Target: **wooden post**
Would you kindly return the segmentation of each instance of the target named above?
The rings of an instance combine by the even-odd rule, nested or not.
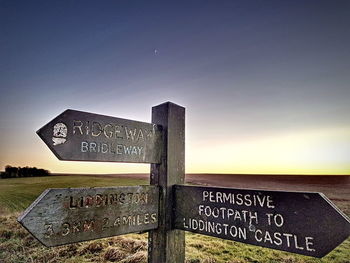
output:
[[[159,225],[158,229],[149,232],[149,240],[148,263],[183,263],[185,259],[185,236],[184,231],[172,229],[173,221],[174,198],[172,190],[172,186],[176,184],[183,184],[185,175],[185,108],[170,102],[166,102],[152,108],[152,123],[162,125],[164,132],[164,146],[161,164],[151,164],[151,184],[160,186],[159,219]]]

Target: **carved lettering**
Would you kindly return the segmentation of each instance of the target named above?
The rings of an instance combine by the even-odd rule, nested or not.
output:
[[[74,199],[71,195],[69,198],[70,202],[69,200],[69,207],[70,209],[74,209],[78,207],[78,203],[76,199]]]
[[[67,236],[70,232],[70,224],[68,223],[64,223],[62,226],[63,230],[62,231],[62,236]]]
[[[92,129],[91,134],[93,137],[97,137],[101,135],[103,130],[101,124],[98,122],[92,122]]]
[[[88,152],[89,151],[88,144],[89,146],[88,142],[83,142],[85,141],[81,142],[81,152]]]
[[[99,207],[103,205],[104,199],[103,195],[97,194],[96,193],[95,199],[95,203],[96,207]]]
[[[185,229],[190,230],[197,230],[202,231],[207,233],[211,233],[219,235],[222,234],[229,235],[232,237],[241,239],[246,240],[247,238],[247,229],[243,227],[238,227],[234,225],[224,224],[212,221],[205,221],[200,219],[188,218],[184,218],[183,221],[183,225]]]
[[[76,134],[76,129],[78,129],[80,135],[84,134],[83,133],[82,128],[83,123],[80,121],[78,121],[74,120],[73,123],[73,135]]]
[[[44,236],[45,238],[49,238],[53,235],[54,235],[53,227],[52,224],[48,224],[44,226],[45,228],[45,232]]]
[[[107,228],[108,228],[109,220],[109,218],[103,218],[103,222],[102,227],[103,230]]]
[[[206,202],[213,203],[223,203],[234,204],[239,206],[258,207],[263,207],[272,209],[276,207],[274,206],[273,202],[272,197],[268,195],[262,195],[256,194],[252,195],[248,194],[244,194],[238,193],[239,194],[229,193],[225,193],[218,191],[203,191],[202,194],[202,200]]]
[[[120,227],[121,223],[120,217],[117,217],[115,220],[113,225],[118,227],[119,225]]]
[[[144,138],[144,137],[142,129],[139,129],[138,136],[137,137],[137,141],[142,140],[143,142]]]
[[[106,138],[112,138],[113,136],[113,128],[112,124],[108,124],[104,126],[103,132]]]
[[[81,228],[81,222],[74,222],[72,226],[72,233],[76,233],[81,231],[80,226]]]
[[[71,209],[77,209],[82,208],[86,209],[90,208],[107,206],[114,205],[118,205],[141,204],[148,204],[150,200],[147,192],[135,193],[125,193],[121,192],[119,193],[112,193],[103,195],[101,194],[81,196],[69,196],[65,199],[66,201],[62,206]]]
[[[158,214],[154,213],[152,214],[151,215],[151,223],[156,223],[158,220],[157,215]]]
[[[83,224],[83,231],[85,232],[94,231],[95,220],[94,222],[94,220],[85,220]]]
[[[120,126],[116,125],[115,126],[115,130],[114,128],[115,134],[115,138],[118,139],[123,139],[123,136],[119,135],[121,134]]]
[[[104,123],[97,121],[89,121],[73,120],[73,135],[90,135],[94,137],[102,137],[108,139],[115,139],[120,140],[124,139],[129,140],[133,142],[146,141],[152,139],[155,133],[155,127],[152,127],[152,129],[144,129],[132,127],[124,126],[117,123]]]
[[[114,217],[95,218],[70,222],[64,222],[61,226],[57,225],[57,233],[63,237],[70,235],[79,235],[85,232],[98,232],[109,231],[110,228],[119,228],[124,226],[133,227],[131,226],[139,227],[145,225],[153,224],[157,223],[157,213],[145,213],[143,214],[132,214]],[[44,237],[47,238],[51,238],[55,235],[54,231],[53,224],[46,224]],[[309,250],[312,244],[311,239],[308,242],[308,246]]]
[[[240,192],[236,191],[229,192],[217,190],[204,190],[199,193],[199,198],[196,206],[197,210],[195,214],[188,212],[192,216],[186,217],[182,217],[182,225],[180,229],[211,235],[257,245],[268,247],[275,247],[282,250],[289,249],[292,251],[303,251],[316,252],[314,242],[314,238],[310,236],[304,236],[290,232],[290,228],[284,229],[286,222],[285,215],[279,212],[275,208],[275,204],[272,195],[257,191],[248,193],[245,191]]]
[[[129,129],[128,127],[124,127],[125,129],[126,138],[129,140],[135,141],[136,129]]]
[[[142,146],[126,145],[113,143],[101,142],[94,142],[82,141],[80,144],[80,151],[83,153],[99,153],[106,154],[119,155],[123,155],[140,156],[144,154],[144,147]]]

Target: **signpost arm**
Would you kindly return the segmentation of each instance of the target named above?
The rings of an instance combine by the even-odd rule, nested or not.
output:
[[[169,102],[152,107],[152,123],[163,126],[164,146],[161,164],[151,164],[151,184],[160,186],[159,221],[159,225],[158,229],[149,232],[149,255],[148,259],[149,263],[183,263],[185,259],[185,236],[184,231],[172,229],[174,200],[172,190],[172,186],[176,184],[183,184],[185,175],[185,108]]]

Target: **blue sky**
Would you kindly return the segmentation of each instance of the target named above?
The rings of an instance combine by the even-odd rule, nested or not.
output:
[[[150,122],[151,107],[166,101],[171,101],[186,107],[186,172],[295,173],[317,173],[350,174],[350,126],[349,121],[350,99],[350,3],[346,1],[178,1],[174,2],[154,1],[14,1],[1,0],[0,5],[0,20],[2,36],[0,40],[0,145],[0,169],[8,164],[38,166],[58,172],[147,172],[149,168],[145,165],[82,163],[58,161],[34,132],[67,108]]]

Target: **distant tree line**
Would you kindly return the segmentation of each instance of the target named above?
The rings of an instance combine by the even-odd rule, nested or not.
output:
[[[12,178],[31,177],[36,177],[49,176],[50,174],[51,173],[47,170],[43,169],[39,169],[35,167],[13,167],[9,165],[8,164],[5,168],[5,172],[1,172],[0,174],[0,178]]]

